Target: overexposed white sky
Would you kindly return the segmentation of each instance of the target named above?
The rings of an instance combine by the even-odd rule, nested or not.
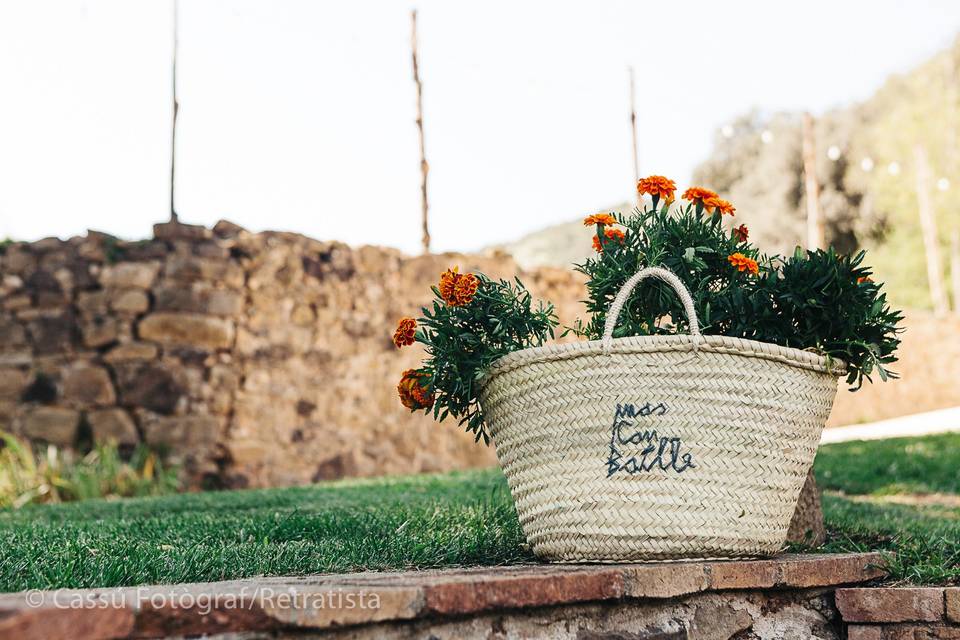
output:
[[[890,73],[904,71],[949,44],[960,28],[960,3],[955,0],[868,0],[609,2],[340,1],[180,0],[180,27],[177,207],[182,221],[211,224],[223,216],[254,230],[283,228],[317,237],[419,250],[419,168],[409,45],[411,8],[418,7],[434,250],[471,250],[630,199],[632,192],[627,65],[636,67],[642,173],[663,173],[683,182],[709,150],[714,130],[750,108],[822,110],[869,96]],[[23,239],[81,234],[89,227],[129,238],[148,237],[151,223],[167,219],[171,98],[172,0],[0,0],[0,235]]]

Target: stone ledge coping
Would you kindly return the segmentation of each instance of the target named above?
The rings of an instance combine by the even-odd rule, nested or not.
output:
[[[0,638],[93,640],[107,638],[183,636],[236,632],[322,629],[441,616],[464,616],[497,609],[517,609],[625,599],[666,599],[707,591],[822,588],[863,583],[884,576],[880,553],[787,555],[761,560],[697,561],[607,565],[530,565],[389,573],[366,573],[293,577],[269,577],[210,583],[0,594]]]

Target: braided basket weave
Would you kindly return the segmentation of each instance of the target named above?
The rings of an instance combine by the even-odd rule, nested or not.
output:
[[[682,282],[669,270],[648,267],[627,281],[610,307],[602,341],[556,344],[514,352],[496,361],[482,383],[481,404],[527,540],[542,559],[569,562],[614,562],[631,560],[773,555],[782,549],[804,479],[812,464],[823,427],[831,409],[843,365],[808,352],[750,340],[700,334],[692,300]],[[635,285],[648,276],[660,277],[675,289],[688,315],[691,335],[645,336],[611,339],[618,316]]]

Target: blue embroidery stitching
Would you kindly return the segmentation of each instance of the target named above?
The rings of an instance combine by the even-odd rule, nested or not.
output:
[[[618,471],[623,470],[632,475],[638,473],[652,471],[655,467],[665,471],[672,469],[679,474],[690,468],[696,468],[691,453],[681,453],[682,442],[680,438],[660,436],[656,429],[638,429],[632,432],[628,430],[635,429],[636,419],[661,416],[667,413],[667,407],[662,403],[652,405],[648,402],[638,409],[632,404],[617,404],[611,431],[610,452],[607,463],[607,478]],[[643,445],[643,449],[638,454],[621,463],[624,455],[618,447],[627,445]],[[624,432],[630,434],[625,437]]]

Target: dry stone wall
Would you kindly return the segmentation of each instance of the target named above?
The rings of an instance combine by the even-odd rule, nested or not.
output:
[[[523,274],[507,256],[434,255],[412,258],[393,250],[317,241],[297,234],[272,232],[252,234],[224,220],[212,229],[173,222],[155,225],[153,239],[130,243],[93,231],[82,237],[4,244],[0,258],[0,427],[39,442],[71,448],[111,439],[128,448],[141,442],[169,451],[191,485],[256,486],[289,485],[339,477],[434,471],[492,464],[493,451],[477,444],[452,423],[438,425],[422,415],[406,413],[395,397],[395,379],[423,356],[419,346],[398,351],[389,339],[399,316],[415,314],[430,297],[429,287],[449,265],[506,277],[519,274],[535,294],[558,302],[562,320],[569,322],[577,312],[583,284],[568,271],[546,268]]]

